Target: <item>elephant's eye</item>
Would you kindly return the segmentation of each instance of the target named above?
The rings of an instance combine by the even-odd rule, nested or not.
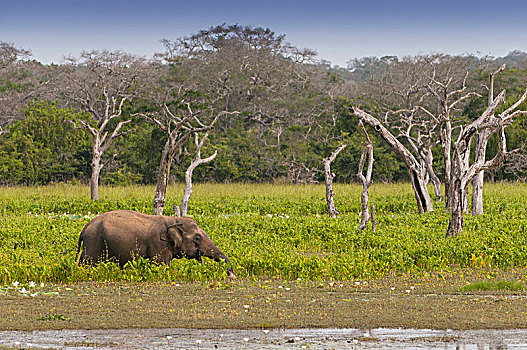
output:
[[[196,242],[199,242],[202,238],[200,234],[196,234],[194,238],[195,243]]]

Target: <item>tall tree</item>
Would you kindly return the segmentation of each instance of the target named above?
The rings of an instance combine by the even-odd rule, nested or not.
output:
[[[69,58],[64,75],[62,91],[66,99],[71,100],[76,108],[86,112],[87,118],[70,121],[76,129],[87,129],[92,138],[92,153],[90,187],[92,200],[99,200],[99,183],[100,173],[104,165],[103,155],[109,148],[115,139],[127,135],[133,128],[123,127],[131,122],[130,118],[122,119],[125,103],[132,101],[139,92],[142,85],[141,80],[146,72],[146,64],[143,58],[117,51],[96,50],[88,52],[82,52],[79,58]]]
[[[162,153],[157,176],[156,187],[153,204],[153,211],[155,215],[162,215],[165,205],[171,167],[174,162],[179,163],[181,155],[185,146],[194,133],[208,132],[216,122],[219,117],[229,113],[216,107],[216,103],[224,96],[224,90],[215,88],[209,84],[204,84],[204,80],[209,78],[207,73],[208,63],[200,57],[196,57],[184,48],[190,43],[185,41],[173,43],[165,40],[166,53],[158,56],[163,59],[151,64],[149,76],[149,88],[142,97],[149,107],[144,111],[138,112],[134,115],[140,116],[157,126],[167,137]]]
[[[284,37],[264,28],[226,24],[199,31],[195,34],[172,41],[164,39],[165,53],[158,55],[163,63],[157,68],[168,73],[160,75],[158,88],[153,89],[153,95],[149,99],[155,101],[156,109],[142,115],[155,123],[168,134],[168,140],[161,162],[154,202],[154,213],[161,213],[165,204],[166,192],[171,162],[179,161],[178,156],[193,133],[208,131],[219,115],[232,116],[223,118],[215,125],[222,124],[217,128],[228,132],[234,115],[242,116],[255,127],[262,136],[267,133],[275,135],[275,141],[271,147],[281,150],[281,138],[285,128],[296,123],[284,120],[305,114],[300,109],[307,112],[312,119],[311,124],[316,122],[316,115],[323,108],[327,108],[327,104],[318,103],[315,108],[304,100],[299,102],[295,100],[304,90],[309,82],[309,73],[303,67],[303,62],[315,53],[308,50],[299,50],[285,43]]]

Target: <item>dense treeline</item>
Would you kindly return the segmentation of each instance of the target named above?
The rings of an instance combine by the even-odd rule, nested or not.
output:
[[[348,145],[332,166],[336,181],[345,182],[354,181],[365,138],[355,119],[350,117],[349,106],[353,104],[370,111],[397,110],[411,107],[412,100],[420,96],[417,92],[399,96],[405,83],[411,86],[412,77],[424,71],[423,65],[434,65],[434,74],[453,74],[475,94],[458,106],[453,118],[470,121],[476,119],[486,108],[486,91],[481,87],[487,83],[489,72],[506,63],[508,68],[496,78],[496,87],[506,90],[511,102],[523,92],[527,75],[527,55],[516,51],[503,58],[434,55],[399,58],[391,56],[350,60],[347,68],[333,67],[326,62],[317,60],[315,52],[290,46],[283,37],[263,28],[221,25],[173,41],[163,40],[166,50],[149,60],[120,52],[102,51],[87,52],[60,65],[44,65],[29,59],[29,52],[3,42],[0,49],[0,184],[6,185],[88,181],[93,174],[95,158],[100,157],[101,182],[106,184],[159,183],[159,168],[166,153],[172,168],[169,179],[181,181],[196,151],[194,136],[214,127],[201,152],[205,158],[217,151],[217,158],[196,168],[193,180],[212,182],[261,182],[278,181],[301,183],[323,181],[322,161],[340,144],[347,141]],[[403,181],[409,178],[404,164],[374,130],[368,129],[375,149],[374,181]],[[521,153],[509,158],[507,166],[486,173],[495,180],[525,178],[525,157]],[[519,147],[527,139],[526,118],[521,114],[506,131],[510,150]],[[439,145],[432,145],[435,173],[441,178],[444,172],[443,156]],[[494,137],[489,140],[488,156],[497,153],[498,139]]]

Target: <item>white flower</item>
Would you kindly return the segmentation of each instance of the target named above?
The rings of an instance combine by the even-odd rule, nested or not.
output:
[[[269,332],[269,330],[263,330],[264,334],[268,334]]]
[[[44,283],[41,283],[40,286],[42,289],[44,287]]]
[[[12,282],[12,283],[14,287],[18,287],[19,286],[19,282],[17,281],[16,281]]]
[[[392,292],[394,289],[395,291],[395,287],[391,287]]]
[[[25,288],[24,286],[20,291],[20,293],[25,294],[29,292],[25,289]]]
[[[292,288],[285,288],[286,291],[288,291]]]
[[[249,341],[249,338],[244,338],[244,341],[247,342]]]
[[[406,293],[410,293],[412,291],[410,290],[406,290]]]
[[[250,308],[250,306],[248,305],[244,305],[245,310],[246,309]]]
[[[36,285],[34,281],[30,281],[29,286],[30,288],[34,288]]]
[[[355,285],[359,286],[357,285],[360,285],[360,283],[361,282],[357,281],[356,280]]]
[[[196,342],[197,344],[201,344],[202,341],[200,340],[196,340]]]

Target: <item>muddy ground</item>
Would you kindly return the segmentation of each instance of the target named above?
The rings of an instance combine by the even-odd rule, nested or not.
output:
[[[133,348],[153,348],[162,343],[173,348],[197,349],[196,340],[202,340],[201,348],[245,348],[244,338],[248,338],[247,347],[261,348],[264,337],[263,329],[270,330],[268,348],[301,348],[303,343],[306,348],[374,348],[398,329],[437,330],[429,336],[416,335],[415,348],[430,348],[435,344],[443,348],[463,342],[476,346],[479,338],[489,349],[494,339],[471,335],[467,330],[500,329],[495,335],[520,334],[518,339],[502,340],[510,349],[527,337],[527,312],[527,290],[487,290],[463,292],[462,286],[475,281],[492,280],[520,281],[526,285],[527,271],[522,269],[509,271],[463,270],[414,276],[391,276],[376,280],[315,282],[270,280],[198,283],[82,283],[73,285],[15,286],[3,287],[0,294],[0,330],[29,332],[3,332],[0,345],[13,346],[15,342],[36,344],[31,334],[39,334],[38,338],[64,338],[61,347],[80,347],[94,345]],[[33,333],[38,330],[77,330],[60,333]],[[144,339],[145,346],[138,345],[134,338]],[[106,333],[117,337],[105,338]],[[411,337],[412,332],[401,331]],[[498,338],[498,348],[503,348]],[[126,346],[121,341],[132,342]]]

